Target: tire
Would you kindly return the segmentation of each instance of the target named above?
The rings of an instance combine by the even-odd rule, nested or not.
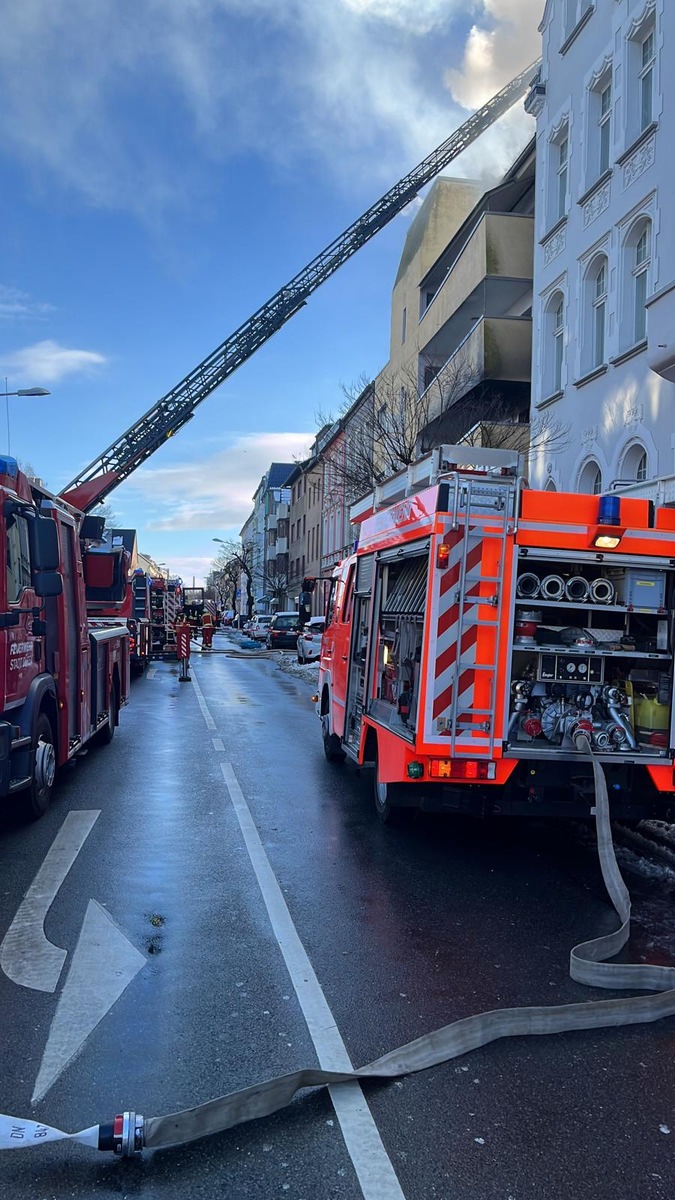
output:
[[[107,745],[111,743],[113,739],[119,710],[119,703],[116,683],[113,682],[110,698],[110,704],[107,725],[97,734],[97,741],[99,745]]]
[[[306,661],[306,660],[299,652],[297,655],[297,660],[300,665],[304,665]]]
[[[29,820],[36,820],[44,814],[49,806],[56,770],[56,755],[52,727],[49,719],[45,713],[39,713],[33,738],[33,746],[31,752],[31,761],[32,778],[30,787],[23,792],[17,793],[17,803],[22,816]]]
[[[382,824],[397,825],[404,825],[410,820],[411,808],[398,806],[397,801],[401,798],[404,785],[396,783],[387,783],[379,780],[379,774],[378,763],[376,762],[373,778],[374,788],[373,794],[375,810],[378,818]]]
[[[334,763],[343,762],[345,758],[345,754],[341,747],[340,740],[336,734],[330,732],[329,722],[329,718],[328,714],[322,714],[321,718],[322,736],[324,752],[327,761]]]

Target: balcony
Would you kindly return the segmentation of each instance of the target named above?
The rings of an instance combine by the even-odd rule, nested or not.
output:
[[[433,299],[420,317],[420,343],[430,339],[471,299],[486,278],[515,282],[533,280],[534,229],[533,217],[523,214],[484,213],[459,251],[451,245],[446,253],[439,259],[421,285],[421,295],[433,294]]]
[[[429,400],[428,420],[432,421],[485,380],[520,383],[529,383],[531,375],[532,326],[528,318],[480,318],[456,349],[446,360],[435,378],[423,394]]]

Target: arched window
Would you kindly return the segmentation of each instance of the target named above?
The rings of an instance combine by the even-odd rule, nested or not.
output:
[[[586,462],[579,475],[578,487],[578,491],[587,494],[591,494],[598,495],[602,490],[602,476],[600,468],[597,462],[592,459]]]
[[[620,470],[620,477],[624,480],[634,480],[639,483],[647,480],[649,467],[647,453],[642,444],[636,442],[629,447],[622,460]]]
[[[651,222],[646,222],[635,245],[632,270],[633,282],[633,295],[634,339],[636,343],[642,341],[646,336],[646,311],[645,304],[648,296],[651,259]]]
[[[602,365],[605,361],[606,320],[607,298],[607,260],[603,257],[596,264],[592,278],[592,307],[593,311],[592,330],[592,368]]]
[[[549,479],[546,485],[544,490],[548,492],[556,492],[557,490],[555,483],[552,479]]]
[[[620,344],[622,349],[627,349],[644,341],[647,333],[647,311],[645,306],[652,289],[653,235],[652,221],[649,216],[643,215],[636,220],[630,228],[623,243],[621,270],[620,325]]]
[[[562,292],[556,291],[547,301],[543,316],[544,333],[543,372],[543,397],[546,398],[562,391],[563,383],[565,300]]]

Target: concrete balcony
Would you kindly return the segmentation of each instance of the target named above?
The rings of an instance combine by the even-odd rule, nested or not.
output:
[[[484,213],[453,260],[442,256],[421,285],[422,296],[433,295],[433,299],[420,316],[420,345],[434,336],[466,302],[472,298],[486,277],[511,281],[531,281],[533,276],[534,230],[533,217],[522,214]]]
[[[447,358],[436,377],[423,394],[428,400],[429,421],[433,420],[471,391],[483,380],[528,383],[531,377],[532,325],[528,318],[481,318],[456,349]]]
[[[675,280],[647,300],[648,340],[648,360],[650,368],[657,374],[670,382],[675,382]]]

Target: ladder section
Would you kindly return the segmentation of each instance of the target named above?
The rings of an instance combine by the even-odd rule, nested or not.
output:
[[[460,481],[453,513],[453,528],[450,534],[450,560],[445,579],[441,578],[433,704],[434,734],[441,735],[451,754],[493,756],[495,744],[496,707],[498,700],[497,672],[499,647],[500,606],[506,562],[508,534],[512,531],[516,489],[515,483],[488,483],[471,478]]]

